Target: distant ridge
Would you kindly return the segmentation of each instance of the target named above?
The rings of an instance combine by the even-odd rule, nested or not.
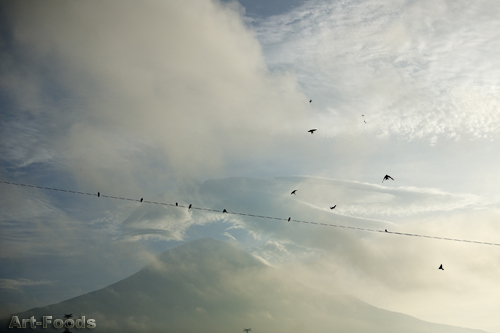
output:
[[[135,274],[108,287],[55,304],[17,314],[20,319],[34,317],[39,321],[44,314],[63,319],[64,313],[73,313],[74,319],[84,316],[95,319],[96,328],[92,330],[71,328],[72,332],[239,332],[245,327],[252,327],[253,332],[338,332],[431,333],[477,333],[485,331],[467,329],[425,322],[409,316],[376,308],[352,297],[328,295],[307,287],[293,280],[277,269],[266,265],[256,257],[230,244],[212,239],[206,238],[190,242],[160,254],[157,259]],[[15,329],[7,329],[10,318],[1,322],[2,332],[15,332]],[[48,332],[61,330],[27,328],[23,330]]]

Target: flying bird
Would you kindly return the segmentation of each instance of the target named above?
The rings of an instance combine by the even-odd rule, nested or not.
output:
[[[291,195],[296,195],[296,191],[298,190],[293,190],[291,193]]]
[[[228,213],[226,209],[223,209],[223,213]]]
[[[189,209],[193,208],[192,207],[192,204],[190,204],[188,208]]]
[[[334,206],[329,208],[332,210],[336,208],[336,205],[335,204]]]
[[[387,175],[385,175],[382,181],[382,183],[386,180],[390,179],[394,181],[394,180],[391,176]]]
[[[444,269],[442,265],[442,263],[438,269],[445,271],[444,270]]]
[[[143,198],[142,199],[141,197],[140,202],[143,202]]]
[[[314,128],[312,129],[311,129],[307,132],[310,132],[312,135],[317,129],[318,128]]]
[[[69,314],[64,314],[64,317],[67,319],[73,317],[72,314],[73,313]]]
[[[97,196],[100,197],[100,192],[98,192]]]

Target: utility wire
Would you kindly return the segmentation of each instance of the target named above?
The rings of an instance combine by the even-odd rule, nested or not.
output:
[[[283,218],[250,214],[238,212],[231,212],[224,209],[224,211],[200,207],[186,206],[175,203],[176,204],[157,202],[144,200],[119,197],[102,194],[100,192],[96,193],[91,193],[54,188],[31,185],[4,181],[0,181],[0,183],[18,186],[22,186],[69,193],[92,196],[97,196],[119,200],[123,200],[168,206],[180,208],[196,209],[197,210],[244,216],[248,216],[257,218],[268,219],[298,223],[318,225],[339,228],[358,230],[369,232],[373,232],[396,235],[426,238],[433,239],[460,242],[479,244],[485,245],[500,246],[500,243],[495,243],[471,240],[433,236],[410,233],[406,233],[383,230],[341,225],[322,223],[317,222],[296,220],[290,218]]]

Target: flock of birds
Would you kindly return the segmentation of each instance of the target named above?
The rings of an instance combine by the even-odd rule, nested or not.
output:
[[[387,174],[382,178],[382,183],[385,181],[390,179],[390,180],[394,181],[394,178]],[[314,128],[307,131],[308,132],[312,134],[315,134],[313,133],[319,129],[315,128]],[[297,189],[294,189],[291,193],[291,195],[296,195]],[[337,206],[336,204],[333,206],[328,207],[332,210],[336,208]],[[444,270],[442,263],[438,269],[443,270]],[[227,209],[223,209],[223,213],[228,213]],[[188,209],[188,210],[192,208],[192,204],[189,204]],[[96,196],[100,197],[100,192],[98,192]],[[291,217],[289,217],[287,221],[289,222],[291,221]],[[143,198],[141,198],[139,202],[143,202]],[[310,98],[309,103],[313,102]],[[175,205],[178,206],[178,202],[176,202]],[[386,230],[385,228],[385,232],[388,232],[387,228]],[[363,123],[366,123],[365,119]],[[364,117],[364,115],[361,116]]]
[[[386,180],[389,180],[390,179],[394,181],[394,179],[390,176],[386,174],[383,178],[382,183]],[[291,195],[296,195],[297,189],[294,189],[291,193]],[[330,206],[331,211],[332,210],[335,209],[337,205],[335,204],[334,206]],[[386,228],[385,230],[387,232],[388,232]],[[290,218],[287,220],[290,221]],[[225,209],[224,210],[225,212]]]
[[[394,181],[394,180],[391,176],[386,174],[383,178],[382,180],[382,184],[385,181],[390,179]],[[309,133],[314,134],[314,132],[318,130],[317,128],[313,128],[313,129],[308,130]],[[297,190],[296,189],[291,192],[291,195],[296,195]],[[330,206],[331,211],[332,210],[335,209],[337,205],[333,205],[335,206]],[[442,263],[438,269],[443,270],[444,270]],[[365,119],[364,118],[364,113],[362,116],[365,124],[367,123]],[[310,98],[309,103],[312,103],[312,99],[311,100]],[[289,222],[291,218],[289,216],[288,221]],[[385,228],[385,232],[388,232],[387,228],[386,230]]]

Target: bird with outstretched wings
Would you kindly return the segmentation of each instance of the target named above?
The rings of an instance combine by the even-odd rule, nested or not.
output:
[[[394,179],[390,176],[386,174],[383,179],[382,182],[382,183],[386,180],[390,179],[394,181]]]

